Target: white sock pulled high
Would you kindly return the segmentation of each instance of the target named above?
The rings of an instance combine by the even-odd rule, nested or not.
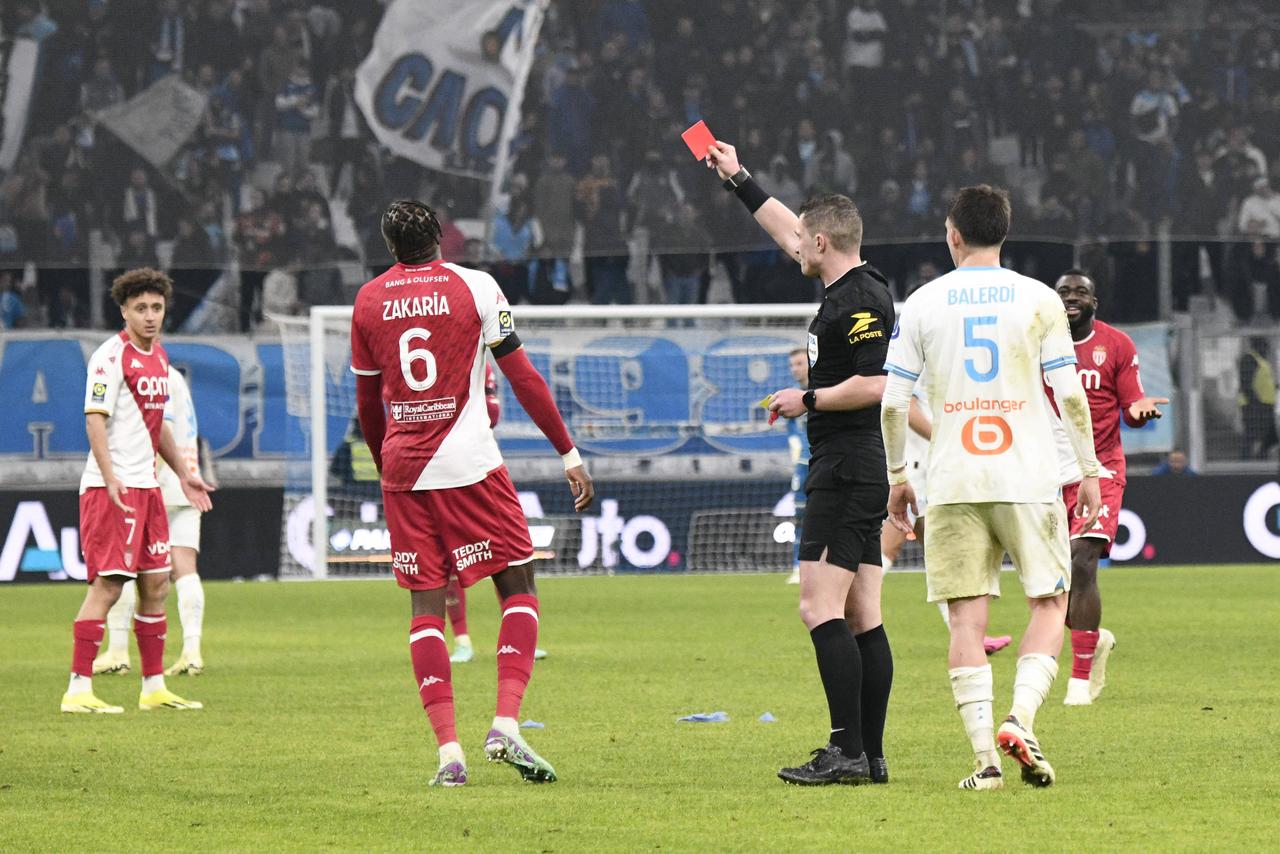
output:
[[[954,699],[973,749],[979,770],[992,766],[1000,768],[1000,761],[995,742],[993,723],[993,679],[991,665],[979,667],[959,667],[950,669],[949,673]]]
[[[136,582],[131,580],[123,584],[120,597],[108,612],[106,620],[107,632],[107,653],[127,656],[129,648],[129,637],[136,604]]]
[[[440,766],[442,767],[452,762],[456,762],[465,766],[465,759],[463,751],[459,743],[454,741],[439,746],[439,751]]]
[[[1026,729],[1033,728],[1036,713],[1048,694],[1057,675],[1058,667],[1056,659],[1049,654],[1025,654],[1018,659],[1015,679],[1011,712]]]
[[[179,614],[183,632],[183,655],[189,658],[199,659],[201,655],[201,642],[205,597],[200,577],[194,573],[178,579],[174,584],[177,593]]]
[[[507,717],[495,717],[492,724],[492,728],[509,737],[519,738],[519,723],[515,718]]]

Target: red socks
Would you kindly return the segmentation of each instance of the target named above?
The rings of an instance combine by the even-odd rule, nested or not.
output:
[[[166,614],[154,615],[136,614],[134,618],[134,631],[138,646],[141,663],[141,671],[143,678],[163,674],[163,656],[167,625]]]
[[[532,672],[538,632],[538,598],[533,594],[516,594],[502,602],[502,616],[498,639],[497,664],[498,687],[496,717],[518,718],[521,702]]]
[[[421,699],[439,746],[457,741],[453,694],[449,654],[444,638],[444,619],[433,616],[420,616],[412,618],[409,642],[411,657]]]
[[[80,676],[91,677],[93,673],[93,662],[96,657],[105,633],[105,620],[78,620],[73,622],[73,636],[74,642],[71,672]]]
[[[1073,654],[1072,678],[1087,680],[1090,676],[1097,644],[1099,639],[1099,631],[1083,631],[1071,630],[1071,643]]]
[[[449,583],[446,595],[446,607],[449,621],[455,638],[460,635],[468,635],[466,615],[466,595],[465,590],[455,576]]]

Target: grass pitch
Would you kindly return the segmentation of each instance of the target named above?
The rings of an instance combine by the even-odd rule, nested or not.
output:
[[[70,656],[70,624],[83,592],[77,585],[8,587],[0,592],[0,850],[463,850],[551,852],[593,850],[759,851],[788,850],[1275,850],[1276,832],[1280,598],[1280,567],[1104,570],[1105,623],[1119,638],[1106,693],[1092,708],[1063,708],[1067,664],[1036,726],[1060,782],[1048,791],[1025,788],[1008,759],[1004,791],[971,794],[954,788],[970,767],[970,752],[946,680],[944,629],[934,608],[924,603],[922,575],[892,575],[885,584],[885,610],[897,668],[887,738],[892,783],[885,787],[785,787],[773,774],[824,742],[827,723],[810,643],[795,613],[796,590],[777,576],[548,579],[541,585],[545,661],[538,664],[522,716],[547,724],[525,734],[556,767],[562,780],[546,787],[523,784],[511,767],[486,765],[480,747],[492,712],[495,672],[488,653],[453,670],[462,737],[472,778],[461,790],[428,790],[437,755],[416,693],[407,651],[408,599],[391,581],[296,584],[207,584],[206,675],[169,680],[177,692],[207,704],[203,713],[138,712],[136,675],[97,678],[97,694],[127,708],[115,717],[60,715],[58,709]],[[480,650],[493,649],[497,609],[485,583],[471,591],[471,633]],[[1022,602],[1012,596],[996,606],[992,630],[1017,635],[1026,618]],[[1008,708],[1015,653],[995,655],[997,716]],[[675,723],[681,714],[728,711],[726,724]],[[177,651],[177,607],[171,607],[171,661]],[[778,722],[757,722],[767,710]]]

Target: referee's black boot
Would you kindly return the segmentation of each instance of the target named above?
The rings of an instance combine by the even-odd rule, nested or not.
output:
[[[871,782],[878,784],[887,784],[889,781],[889,772],[887,764],[887,760],[883,757],[874,757],[869,759]]]
[[[830,744],[812,752],[810,761],[798,767],[780,769],[778,773],[779,778],[788,783],[798,785],[824,785],[837,784],[856,785],[872,782],[870,764],[864,752],[855,758],[846,757],[838,746]]]

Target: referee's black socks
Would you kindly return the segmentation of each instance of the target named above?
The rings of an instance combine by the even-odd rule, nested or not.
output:
[[[861,657],[862,672],[861,691],[861,731],[865,749],[869,758],[880,758],[884,757],[883,736],[893,676],[893,660],[885,628],[881,625],[855,636]]]
[[[818,668],[828,702],[831,724],[830,742],[839,748],[846,757],[856,759],[864,752],[861,708],[863,669],[859,647],[845,619],[839,618],[822,623],[811,630],[811,637],[816,653]]]

